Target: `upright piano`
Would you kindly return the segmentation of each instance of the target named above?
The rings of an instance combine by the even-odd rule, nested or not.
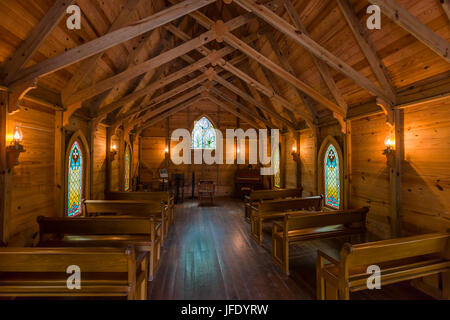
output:
[[[250,166],[247,166],[243,168],[238,168],[235,175],[235,197],[239,198],[243,198],[245,194],[249,194],[251,190],[258,190],[263,189],[263,180],[260,174],[260,168],[258,167],[255,168]]]

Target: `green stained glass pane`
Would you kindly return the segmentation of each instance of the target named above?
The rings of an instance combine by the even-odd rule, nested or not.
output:
[[[330,145],[327,150],[325,156],[324,162],[325,194],[325,201],[326,205],[334,208],[339,209],[340,205],[340,187],[339,164],[339,159],[337,151],[333,145]]]
[[[82,210],[81,209],[82,192],[83,184],[83,157],[81,149],[78,141],[75,141],[70,150],[69,158],[68,171],[68,216],[73,217],[81,214]]]

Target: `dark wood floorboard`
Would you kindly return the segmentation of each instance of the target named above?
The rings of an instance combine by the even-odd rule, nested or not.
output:
[[[257,245],[249,235],[249,226],[243,219],[243,203],[229,198],[217,199],[215,205],[199,205],[198,201],[187,200],[182,204],[176,205],[175,214],[175,223],[172,227],[162,251],[161,265],[149,287],[149,299],[298,299],[313,299],[315,295],[315,262],[317,249],[323,250],[337,258],[342,241],[334,240],[306,242],[291,249],[291,276],[285,276],[273,263],[271,257],[270,225],[265,226],[265,239],[262,247]],[[429,297],[405,283],[385,287],[381,290],[364,291],[352,295],[351,299],[429,299]]]

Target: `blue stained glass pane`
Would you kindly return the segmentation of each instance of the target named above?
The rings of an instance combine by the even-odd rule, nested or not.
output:
[[[81,206],[82,195],[83,181],[83,157],[81,149],[79,143],[75,141],[71,149],[69,157],[68,172],[68,216],[73,217],[78,215],[82,213]]]
[[[334,146],[330,144],[325,155],[324,163],[325,193],[325,201],[326,205],[334,208],[339,209],[340,205],[340,187],[339,164],[339,159],[337,151]]]
[[[211,123],[206,117],[202,117],[201,119],[195,122],[194,128],[192,134],[192,149],[216,149],[216,135],[214,127]]]

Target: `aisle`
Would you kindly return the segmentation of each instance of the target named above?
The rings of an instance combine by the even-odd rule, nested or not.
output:
[[[249,236],[249,225],[243,221],[243,203],[229,198],[216,199],[215,206],[199,206],[197,201],[187,201],[183,204],[177,205],[175,210],[175,223],[172,227],[162,251],[161,265],[153,282],[149,283],[149,299],[315,299],[315,268],[316,253],[319,248],[338,259],[341,240],[310,241],[291,247],[291,276],[287,277],[272,263],[271,254],[270,225],[266,225],[263,247],[258,246]],[[406,283],[384,286],[381,290],[367,290],[353,294],[351,299],[428,299],[431,298]]]
[[[175,217],[175,224],[172,228],[163,249],[161,266],[149,288],[149,299],[311,299],[312,295],[299,287],[293,280],[279,272],[273,263],[269,252],[255,244],[248,234],[248,224],[244,222],[242,203],[229,199],[218,199],[215,206],[207,206],[199,207],[198,202],[187,201],[183,204],[176,206]]]

